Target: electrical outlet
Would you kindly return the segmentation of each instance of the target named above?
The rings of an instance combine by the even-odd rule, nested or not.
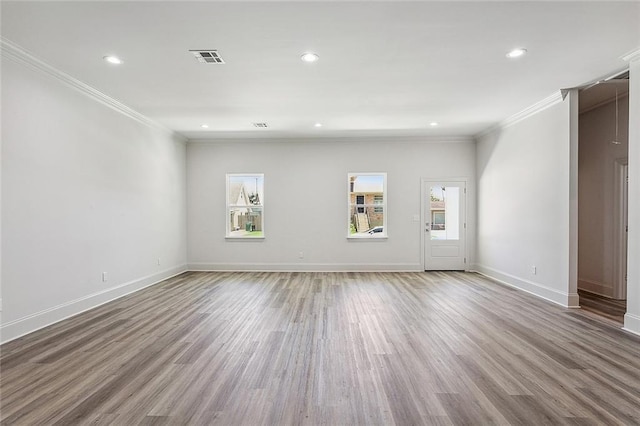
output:
[[[103,282],[107,282],[107,272],[103,272],[102,275],[102,280]]]
[[[161,258],[158,258],[157,261],[157,265],[160,266],[161,264]]]
[[[536,267],[535,265],[531,267],[531,271],[533,275],[536,275],[537,273],[537,265]]]
[[[303,259],[304,257],[304,253],[305,252],[301,251],[299,253],[299,259]]]

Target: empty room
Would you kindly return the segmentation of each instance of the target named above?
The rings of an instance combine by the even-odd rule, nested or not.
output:
[[[0,424],[14,425],[472,425],[497,424],[640,425],[640,1],[1,1]]]

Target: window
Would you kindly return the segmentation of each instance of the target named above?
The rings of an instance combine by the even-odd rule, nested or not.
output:
[[[374,213],[383,213],[384,211],[383,207],[382,206],[384,197],[381,195],[374,195],[374,199],[373,201],[374,205],[378,205],[375,207],[374,208]]]
[[[432,230],[445,230],[445,214],[444,210],[440,211],[432,210]]]
[[[387,237],[386,210],[386,173],[348,173],[348,238],[374,238]]]
[[[226,236],[229,238],[264,238],[264,174],[227,174],[227,213]]]
[[[459,208],[461,192],[459,188],[454,186],[450,187],[434,186],[430,190],[431,231],[430,234],[430,240],[459,240]]]

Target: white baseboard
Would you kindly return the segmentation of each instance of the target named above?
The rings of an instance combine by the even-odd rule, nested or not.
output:
[[[543,299],[568,308],[579,308],[578,293],[571,294],[547,287],[539,283],[537,283],[479,264],[475,264],[473,270],[489,278],[509,286],[514,287]]]
[[[383,272],[418,272],[422,271],[422,266],[418,263],[362,263],[354,264],[324,263],[190,263],[187,270],[194,271],[246,271],[275,272]]]
[[[81,313],[117,299],[131,293],[160,282],[166,279],[187,271],[186,265],[181,265],[122,284],[78,299],[61,304],[7,323],[0,326],[0,343],[5,343],[12,340]]]
[[[640,316],[634,315],[635,314],[626,313],[624,317],[624,325],[623,329],[627,331],[640,336]]]

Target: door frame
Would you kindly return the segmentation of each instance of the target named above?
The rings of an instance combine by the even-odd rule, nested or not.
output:
[[[420,187],[420,203],[421,213],[420,215],[421,221],[419,229],[421,234],[420,241],[421,270],[425,271],[426,264],[425,259],[425,228],[427,221],[427,214],[430,214],[430,208],[428,210],[425,202],[426,194],[427,182],[459,182],[464,183],[465,190],[463,193],[464,203],[463,222],[465,225],[461,231],[464,233],[464,257],[466,260],[464,269],[465,273],[471,270],[470,264],[468,235],[467,231],[469,227],[468,214],[469,208],[468,204],[469,178],[465,177],[430,178],[422,177]]]
[[[628,235],[625,224],[628,214],[628,191],[625,195],[625,188],[628,188],[628,158],[624,158],[615,160],[615,173],[613,215],[614,225],[614,268],[613,297],[616,299],[626,299],[627,291],[627,271]]]

